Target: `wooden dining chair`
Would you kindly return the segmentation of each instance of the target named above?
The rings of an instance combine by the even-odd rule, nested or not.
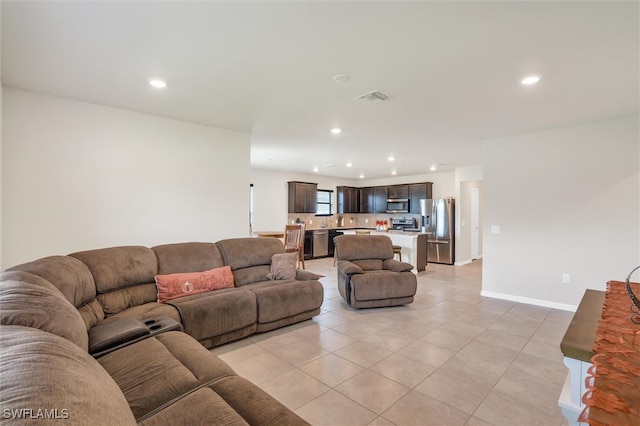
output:
[[[296,263],[296,267],[298,266],[298,262],[302,265],[302,269],[305,269],[304,258],[304,250],[305,228],[305,223],[303,222],[299,224],[289,225],[285,225],[284,238],[285,253],[296,252],[299,254],[298,255]]]

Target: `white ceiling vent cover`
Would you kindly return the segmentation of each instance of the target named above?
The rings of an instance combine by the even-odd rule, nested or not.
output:
[[[359,96],[356,98],[360,100],[373,101],[385,101],[390,99],[391,98],[387,95],[379,91],[373,91]]]

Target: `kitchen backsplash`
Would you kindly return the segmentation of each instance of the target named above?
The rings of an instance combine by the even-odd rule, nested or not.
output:
[[[306,223],[306,229],[310,230],[315,229],[319,229],[324,227],[333,228],[339,228],[339,219],[341,216],[344,220],[344,228],[375,228],[376,221],[387,221],[390,227],[390,222],[392,218],[414,218],[419,221],[419,215],[413,214],[349,214],[336,214],[329,216],[316,216],[313,214],[289,213],[288,216],[288,224],[294,224],[297,219]]]

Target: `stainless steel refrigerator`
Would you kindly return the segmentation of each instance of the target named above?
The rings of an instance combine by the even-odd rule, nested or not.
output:
[[[421,217],[421,231],[431,233],[427,238],[427,262],[433,263],[454,264],[455,258],[455,201],[452,197],[443,199],[424,199],[420,200]]]

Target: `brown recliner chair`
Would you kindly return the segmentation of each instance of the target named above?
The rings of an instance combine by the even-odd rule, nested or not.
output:
[[[403,305],[412,303],[417,289],[417,277],[410,271],[414,268],[411,264],[394,260],[392,241],[386,236],[362,235],[341,235],[334,238],[336,251],[338,287],[340,293],[347,303],[353,307],[360,308],[382,307]]]

